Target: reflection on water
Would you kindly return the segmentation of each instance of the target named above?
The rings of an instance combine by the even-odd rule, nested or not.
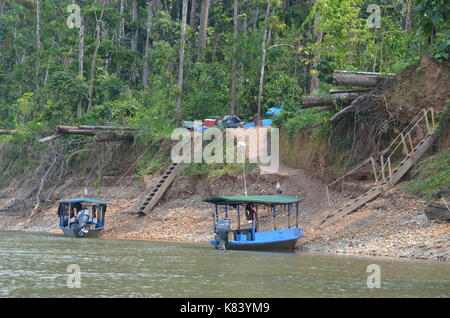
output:
[[[0,232],[0,297],[450,297],[450,263],[415,261],[380,258],[364,258],[298,253],[273,253],[226,251],[218,251],[206,244],[187,244],[101,239],[75,239],[58,236]],[[378,264],[381,268],[381,289],[367,289],[367,267],[371,264]],[[81,270],[81,289],[71,289],[67,287],[68,274],[67,267],[71,264],[77,264]]]

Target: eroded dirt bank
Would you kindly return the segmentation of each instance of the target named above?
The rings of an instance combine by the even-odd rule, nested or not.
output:
[[[350,254],[401,257],[450,261],[450,223],[429,221],[424,213],[425,202],[416,197],[401,190],[405,186],[404,182],[359,210],[345,217],[339,222],[319,231],[316,224],[328,213],[325,197],[324,184],[311,178],[302,170],[283,167],[278,175],[262,175],[254,174],[249,177],[249,194],[270,194],[274,192],[277,180],[281,182],[284,194],[305,197],[300,222],[306,233],[297,246],[314,251]],[[201,177],[178,177],[158,206],[146,217],[140,217],[126,213],[136,209],[158,177],[149,177],[143,181],[135,178],[122,178],[119,185],[113,180],[98,189],[91,189],[90,196],[101,198],[110,202],[106,229],[103,238],[115,238],[149,240],[184,241],[207,241],[212,238],[212,230],[211,205],[201,202],[204,197],[215,195],[242,195],[243,183],[242,177],[224,176],[211,181]],[[23,230],[27,224],[29,213],[21,207],[5,210],[20,194],[20,183],[1,189],[0,200],[0,230]],[[25,230],[58,233],[56,210],[57,206],[54,204],[47,207]],[[73,180],[68,182],[53,195],[55,199],[81,195],[83,188]],[[272,219],[268,211],[260,210],[261,229],[271,229]],[[332,192],[333,201],[343,202],[349,199],[354,193],[345,194]],[[278,223],[279,228],[287,223],[287,218],[281,217]]]

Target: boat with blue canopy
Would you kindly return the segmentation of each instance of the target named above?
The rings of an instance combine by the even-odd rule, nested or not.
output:
[[[214,209],[212,213],[215,237],[211,242],[217,249],[244,250],[294,250],[297,242],[304,234],[303,230],[299,227],[300,203],[305,200],[294,196],[278,195],[259,195],[255,196],[226,196],[206,198],[202,201],[214,204]],[[273,230],[269,231],[259,231],[260,210],[269,210],[273,218]],[[287,228],[278,229],[276,219],[284,213],[287,213]],[[231,213],[236,212],[237,224],[232,228],[231,221]],[[295,213],[295,225],[291,223]],[[243,224],[242,217],[248,221]]]
[[[65,236],[81,238],[88,237],[98,237],[99,233],[105,229],[105,216],[107,208],[107,202],[102,200],[86,198],[73,198],[75,199],[58,200],[59,205],[57,214],[60,222],[59,226]]]

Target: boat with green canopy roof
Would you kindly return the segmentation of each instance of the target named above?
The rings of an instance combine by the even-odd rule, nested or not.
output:
[[[223,196],[206,198],[202,201],[214,204],[213,217],[213,221],[215,237],[210,243],[218,249],[247,250],[293,250],[298,240],[305,234],[299,226],[300,204],[304,199],[293,196],[279,195],[257,195],[255,196]],[[271,212],[273,219],[273,230],[269,231],[259,231],[260,211],[267,210]],[[278,229],[276,220],[284,213],[288,217],[287,228]],[[237,214],[233,216],[238,219],[236,226],[232,227],[231,220],[233,211]],[[249,223],[242,224],[242,217],[246,218]],[[295,213],[295,224],[292,226],[292,219]]]
[[[107,206],[107,202],[99,199],[81,198],[75,198],[73,199],[67,199],[58,201],[59,205],[57,214],[60,222],[59,226],[65,236],[82,238],[85,237],[98,237],[99,233],[105,229],[105,217]]]

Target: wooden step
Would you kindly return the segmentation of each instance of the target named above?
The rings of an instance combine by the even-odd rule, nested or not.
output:
[[[160,179],[153,188],[150,194],[143,203],[140,209],[141,215],[145,216],[146,215],[151,212],[151,211],[161,198],[167,189],[171,184],[175,178],[179,168],[180,164],[173,163],[166,171],[161,177]]]
[[[372,200],[385,191],[397,184],[401,179],[432,145],[436,139],[437,131],[435,130],[424,137],[416,147],[414,151],[408,154],[399,165],[394,168],[392,178],[389,183],[386,181],[381,182],[380,185],[376,185],[368,191],[336,211],[333,215],[328,216],[319,227],[322,229],[333,223],[340,218],[356,210],[367,203]]]

